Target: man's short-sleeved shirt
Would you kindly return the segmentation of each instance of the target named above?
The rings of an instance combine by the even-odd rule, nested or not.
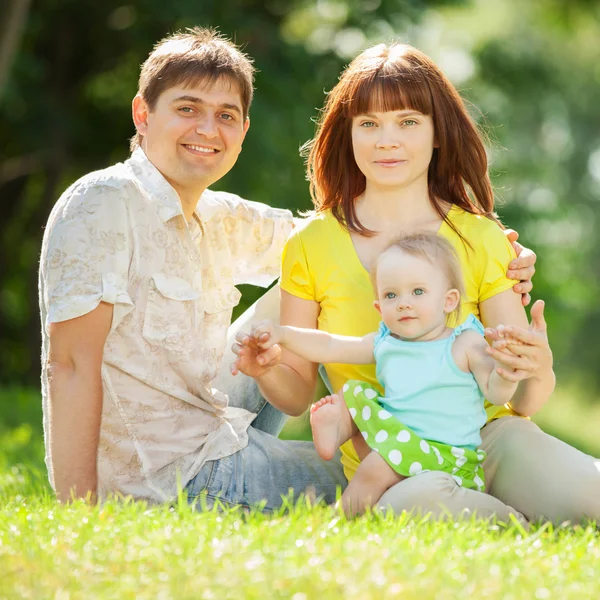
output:
[[[39,285],[42,326],[42,380],[44,427],[48,432],[48,383],[46,365],[49,350],[48,325],[82,316],[104,302],[114,305],[113,322],[105,345],[102,366],[103,403],[98,458],[98,495],[116,492],[153,501],[167,501],[196,474],[205,462],[230,455],[247,445],[247,428],[255,415],[244,410],[228,407],[227,397],[211,387],[223,355],[233,308],[241,296],[235,285],[243,282],[267,287],[279,274],[281,250],[293,226],[292,212],[248,201],[231,194],[207,190],[201,197],[191,221],[186,222],[177,193],[139,148],[127,161],[81,178],[62,195],[50,215],[42,247]],[[51,447],[46,443],[46,460],[52,485]]]
[[[281,282],[281,289],[297,297],[317,301],[320,306],[318,328],[333,334],[361,337],[377,330],[382,317],[372,305],[375,298],[369,274],[358,258],[351,237],[328,210],[315,216],[293,232],[284,249]],[[507,266],[515,256],[512,246],[496,223],[485,217],[469,213],[453,205],[448,213],[447,218],[461,234],[462,238],[444,221],[438,232],[453,245],[459,258],[465,286],[465,293],[461,300],[461,319],[465,319],[471,314],[479,318],[479,303],[509,289],[517,282],[506,278]],[[326,364],[326,370],[333,389],[338,391],[348,379],[362,380],[379,387],[374,364],[365,365]],[[342,446],[342,460],[347,478],[352,479],[358,465],[358,458],[350,442]],[[499,407],[486,403],[488,419],[511,414],[509,406]]]

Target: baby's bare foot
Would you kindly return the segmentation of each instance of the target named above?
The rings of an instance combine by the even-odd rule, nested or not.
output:
[[[325,460],[331,460],[339,447],[340,422],[342,413],[342,406],[344,399],[340,396],[336,394],[324,397],[312,406],[310,412],[310,420],[313,436],[313,440],[319,456]]]

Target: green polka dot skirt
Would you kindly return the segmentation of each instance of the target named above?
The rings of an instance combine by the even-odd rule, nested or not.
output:
[[[457,447],[422,439],[381,406],[379,399],[379,392],[368,383],[352,380],[343,385],[343,395],[351,415],[358,429],[372,450],[378,452],[397,473],[404,476],[412,476],[429,471],[443,471],[452,475],[459,486],[484,492],[485,485],[482,464],[486,455],[484,451]]]

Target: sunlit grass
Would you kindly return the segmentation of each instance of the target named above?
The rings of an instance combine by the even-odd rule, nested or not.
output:
[[[68,506],[58,506],[49,490],[44,472],[39,406],[31,406],[37,394],[20,390],[0,391],[0,579],[0,598],[237,599],[281,598],[297,600],[420,598],[439,600],[464,598],[533,599],[558,598],[600,598],[600,534],[594,526],[535,526],[527,533],[517,523],[495,524],[472,519],[459,522],[433,522],[418,517],[372,515],[349,522],[332,507],[313,506],[306,500],[291,504],[277,514],[268,516],[255,512],[246,515],[240,511],[193,513],[183,498],[173,506],[149,506],[141,502],[111,501],[98,508],[79,503]],[[288,434],[307,433],[300,420],[288,426]],[[585,418],[573,435],[578,436],[587,426]],[[566,398],[557,399],[557,408],[564,412]],[[568,409],[577,415],[577,402]]]

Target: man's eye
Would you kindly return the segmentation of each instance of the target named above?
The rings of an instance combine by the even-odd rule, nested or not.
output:
[[[415,294],[413,295],[423,295],[425,292],[426,291],[422,288],[416,288],[413,293]]]
[[[234,117],[230,114],[226,113],[223,113],[221,116],[222,119],[229,121],[233,120]]]
[[[189,114],[193,112],[193,108],[191,107],[186,106],[184,107],[180,107],[179,110],[181,112],[186,113],[184,114]]]
[[[385,298],[388,299],[394,299],[396,296],[396,294],[392,292],[389,292],[385,294]]]

